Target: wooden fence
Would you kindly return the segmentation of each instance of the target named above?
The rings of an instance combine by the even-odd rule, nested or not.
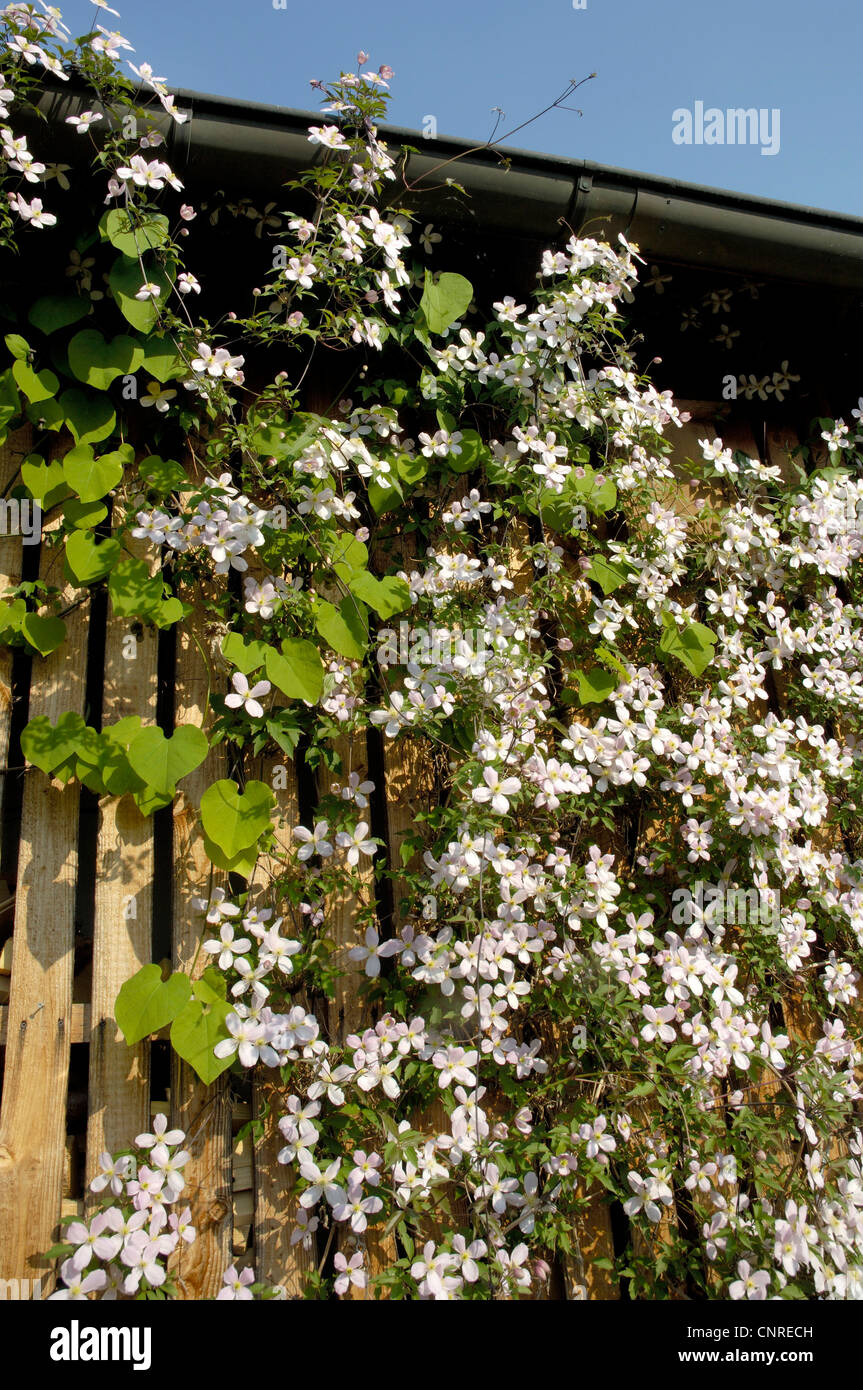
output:
[[[19,736],[26,720],[77,709],[92,725],[136,714],[155,722],[160,686],[172,689],[174,721],[202,723],[209,679],[194,637],[204,638],[201,610],[171,640],[139,627],[134,659],[128,657],[129,624],[97,601],[70,610],[66,643],[46,659],[0,652],[0,767],[5,768],[0,899],[0,1057],[4,1062],[0,1121],[0,1278],[41,1280],[45,1296],[54,1276],[40,1253],[53,1245],[60,1215],[87,1210],[87,1186],[103,1151],[124,1148],[163,1109],[186,1131],[193,1158],[185,1172],[198,1240],[184,1249],[175,1271],[183,1298],[213,1298],[229,1263],[253,1263],[258,1279],[282,1285],[294,1297],[317,1256],[288,1241],[295,1207],[290,1170],[275,1161],[280,1147],[272,1075],[259,1075],[240,1094],[228,1073],[207,1087],[158,1038],[127,1047],[112,1016],[118,988],[143,964],[170,951],[173,969],[191,966],[202,928],[189,900],[205,892],[209,873],[197,817],[199,795],[226,768],[219,748],[188,778],[169,810],[144,819],[129,797],[97,799],[74,782],[63,788],[32,767],[23,772]],[[622,1291],[595,1259],[613,1255],[616,1241],[609,1209],[597,1195],[575,1233],[577,1254],[554,1272],[545,1297],[615,1299]],[[408,744],[384,742],[375,755],[383,762],[383,813],[390,866],[398,865],[400,840],[432,793],[428,770]],[[773,462],[785,460],[795,441],[786,430],[732,429],[714,417],[718,406],[687,403],[694,420],[674,441],[679,455],[697,456],[697,438],[716,434]],[[18,538],[0,536],[0,574],[5,586],[36,575],[62,586],[61,549],[24,547]],[[343,976],[327,1018],[331,1036],[343,1037],[363,1023],[357,973]],[[0,494],[6,494],[29,444],[23,430],[0,451]],[[354,944],[356,901],[329,904],[339,948]],[[367,774],[370,750],[361,736],[340,748],[349,769]],[[280,795],[283,821],[296,824],[300,808],[294,768],[288,763],[289,785]],[[263,1138],[235,1137],[251,1118],[266,1113]],[[393,1250],[379,1244],[368,1251],[372,1266],[393,1256]],[[258,762],[252,775],[267,778],[273,767]],[[67,587],[63,605],[73,605],[79,592]],[[374,891],[370,869],[364,891]]]

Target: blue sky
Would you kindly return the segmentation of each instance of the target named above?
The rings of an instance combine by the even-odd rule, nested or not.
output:
[[[393,66],[391,121],[418,129],[433,116],[439,133],[484,141],[492,130],[491,107],[503,107],[505,131],[532,116],[564,91],[569,81],[597,72],[573,101],[584,113],[555,109],[508,141],[515,146],[863,216],[863,85],[860,74],[863,9],[856,0],[612,0],[534,0],[288,0],[285,8],[274,9],[274,0],[113,0],[121,19],[108,19],[171,86],[292,107],[315,107],[308,79],[354,69],[358,47],[370,53],[373,67],[385,62]],[[712,133],[726,137],[724,143],[695,143],[674,143],[673,112],[695,112],[699,101],[704,111],[751,107],[766,114],[756,143],[728,142],[727,120],[712,119]],[[56,0],[74,33],[83,32],[96,12],[88,0]]]

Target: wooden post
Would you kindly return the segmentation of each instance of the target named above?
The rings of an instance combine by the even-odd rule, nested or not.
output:
[[[46,1278],[46,1265],[39,1255],[54,1243],[62,1196],[66,1129],[66,1100],[72,1017],[72,991],[79,787],[74,783],[61,788],[34,768],[26,776],[23,801],[5,1072],[0,1121],[0,1278]],[[46,659],[34,657],[29,717],[46,716],[54,723],[68,709],[83,714],[89,609],[86,603],[68,614],[66,642]],[[62,553],[42,545],[40,574],[58,584]],[[60,598],[67,605],[79,591],[66,583]]]
[[[97,848],[86,1176],[87,1185],[98,1170],[99,1154],[127,1147],[138,1133],[149,1129],[149,1041],[128,1048],[114,1019],[114,1004],[121,985],[151,959],[153,855],[153,820],[142,816],[130,796],[102,798]],[[157,685],[157,632],[145,627],[137,639],[130,632],[128,620],[109,615],[106,636],[103,725],[137,714],[148,724],[155,720]],[[146,548],[130,540],[128,548],[140,555]]]

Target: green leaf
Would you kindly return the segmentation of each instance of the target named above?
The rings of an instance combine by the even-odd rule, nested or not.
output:
[[[189,1064],[204,1083],[209,1085],[232,1064],[234,1054],[220,1060],[213,1054],[216,1044],[230,1036],[225,1021],[232,1008],[204,979],[194,982],[192,988],[194,997],[175,1018],[171,1026],[170,1039],[174,1051]]]
[[[13,362],[11,370],[16,383],[31,403],[35,404],[56,398],[59,387],[59,381],[55,374],[49,370],[44,370],[38,373],[33,370],[26,361],[18,359]]]
[[[89,444],[78,444],[65,455],[62,470],[65,480],[82,502],[89,503],[99,501],[110,493],[122,481],[125,466],[134,461],[134,449],[129,445],[125,445],[96,459]]]
[[[171,797],[178,781],[199,766],[204,760],[209,750],[209,743],[201,728],[188,724],[177,727],[170,738],[166,738],[162,730],[154,726],[143,728],[130,742],[128,753],[130,765],[146,784],[162,797]]]
[[[56,431],[60,429],[64,422],[64,415],[60,400],[51,399],[42,401],[36,404],[27,404],[24,411],[27,417],[38,429]]]
[[[21,631],[28,643],[38,651],[42,656],[46,656],[59,647],[65,639],[67,630],[64,622],[59,618],[51,616],[39,616],[29,612],[22,620]]]
[[[96,396],[87,395],[76,387],[64,392],[59,399],[58,405],[76,443],[96,443],[106,438],[115,428],[116,416],[110,402],[104,395]]]
[[[665,630],[660,640],[659,647],[661,651],[677,658],[695,677],[700,676],[709,664],[713,661],[715,653],[716,633],[700,623],[694,623],[681,630],[670,614],[662,613]]]
[[[353,575],[347,582],[352,593],[385,619],[410,608],[411,604],[410,586],[403,580],[393,576],[378,580],[366,570]]]
[[[142,478],[154,487],[165,493],[189,486],[190,482],[188,475],[179,463],[173,460],[163,460],[160,456],[152,455],[142,460],[139,465],[139,471]]]
[[[266,421],[256,425],[252,421],[253,431],[250,441],[258,454],[275,457],[279,461],[291,461],[307,451],[316,440],[322,427],[328,427],[330,422],[322,417],[309,412],[296,412],[288,424]]]
[[[158,628],[163,629],[178,623],[192,611],[192,606],[184,603],[175,597],[164,598],[157,607],[153,615],[153,621]]]
[[[160,310],[171,288],[171,282],[162,267],[153,263],[147,264],[143,273],[137,260],[120,255],[109,273],[108,282],[120,311],[130,324],[141,333],[148,334],[154,327],[158,319]],[[160,286],[160,294],[157,299],[138,300],[136,296],[147,280]]]
[[[228,856],[205,834],[203,838],[203,846],[205,854],[213,865],[224,870],[229,873],[234,873],[245,879],[251,878],[258,856],[257,844],[242,849],[235,856]]]
[[[114,1017],[128,1045],[132,1045],[159,1031],[178,1016],[188,1003],[191,993],[191,986],[188,976],[181,972],[174,972],[166,982],[162,981],[160,967],[156,964],[146,964],[122,986],[115,1002]]]
[[[425,477],[431,462],[421,454],[414,455],[400,454],[396,460],[396,467],[399,477],[410,486],[414,485]]]
[[[340,533],[335,535],[330,553],[330,562],[334,571],[343,582],[347,583],[356,572],[365,570],[368,564],[368,548],[364,543],[357,540],[349,533]]]
[[[246,677],[264,665],[268,652],[272,650],[266,643],[259,641],[246,642],[239,633],[229,632],[222,641],[222,653],[229,662]]]
[[[379,481],[372,479],[368,486],[368,495],[369,501],[376,515],[381,515],[386,512],[397,508],[404,502],[404,492],[399,483],[393,480],[389,486],[384,487]],[[391,473],[389,478],[394,478]]]
[[[50,775],[75,756],[78,744],[86,725],[80,714],[69,711],[60,716],[54,727],[46,716],[39,716],[30,721],[22,732],[21,745],[25,758],[43,771],[46,775]]]
[[[109,514],[106,506],[97,502],[85,503],[76,498],[68,498],[63,505],[63,515],[73,528],[84,530],[91,530],[102,522]]]
[[[115,539],[107,539],[98,544],[92,534],[87,532],[76,532],[67,536],[65,542],[66,571],[69,578],[78,586],[85,586],[95,583],[110,572],[121,553],[121,543]]]
[[[324,667],[315,644],[305,640],[288,638],[283,640],[280,653],[271,647],[266,649],[265,666],[267,677],[280,691],[290,698],[302,700],[311,705],[318,701],[323,690]]]
[[[9,639],[20,632],[23,619],[28,612],[24,598],[18,598],[11,602],[0,602],[0,641],[8,643]]]
[[[249,781],[241,794],[232,780],[223,779],[210,786],[203,794],[200,805],[201,819],[205,833],[230,859],[253,845],[270,825],[270,811],[274,803],[273,793],[266,784],[256,781]]]
[[[138,369],[143,359],[143,350],[137,341],[126,335],[120,335],[108,341],[93,327],[76,333],[68,345],[69,365],[74,376],[87,385],[101,391],[106,391],[117,377],[132,374]]]
[[[315,620],[317,632],[335,652],[350,659],[359,660],[363,658],[368,642],[368,631],[364,607],[349,597],[341,601],[338,610],[329,601],[318,599],[315,604]]]
[[[153,378],[162,384],[179,376],[188,374],[188,370],[171,339],[162,335],[153,335],[143,340],[139,345],[142,355],[141,365]]]
[[[28,315],[29,322],[42,332],[47,335],[81,320],[91,312],[91,302],[80,298],[60,295],[50,295],[39,298],[32,306]]]
[[[430,272],[426,269],[423,294],[420,303],[420,307],[430,331],[434,333],[442,333],[464,314],[473,297],[473,288],[470,281],[461,275],[445,272],[440,275],[435,283]]]
[[[579,700],[582,705],[590,703],[600,703],[607,699],[618,686],[620,680],[617,676],[603,670],[599,667],[594,667],[588,672],[578,670],[576,674],[579,688]]]
[[[98,225],[101,235],[126,257],[136,259],[141,254],[164,244],[169,238],[169,219],[161,214],[147,214],[140,220],[132,217],[126,208],[110,209],[102,217]]]
[[[124,557],[111,572],[108,583],[114,614],[124,617],[138,616],[150,618],[162,600],[164,584],[160,573],[151,577],[147,563],[136,558]]]
[[[22,336],[14,333],[6,335],[4,341],[7,348],[14,359],[26,361],[31,351],[30,346]]]
[[[586,577],[599,583],[606,597],[627,582],[629,567],[617,562],[606,561],[602,556],[594,555]]]
[[[49,464],[45,464],[36,454],[28,457],[39,462],[24,461],[21,468],[22,481],[35,500],[40,502],[43,510],[47,511],[68,495],[69,490],[65,480],[62,465],[58,460],[54,460]]]
[[[471,429],[464,429],[462,433],[462,438],[458,445],[462,451],[458,454],[448,454],[445,460],[446,466],[452,471],[460,474],[469,472],[492,457],[490,451],[478,433]]]
[[[21,404],[12,373],[11,368],[0,374],[0,430],[4,431],[10,420],[20,413]]]
[[[133,796],[136,806],[143,817],[148,817],[169,805],[174,798],[170,795],[163,794],[158,792],[149,785],[141,789],[134,790]]]

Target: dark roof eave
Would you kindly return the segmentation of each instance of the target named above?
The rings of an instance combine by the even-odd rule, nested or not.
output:
[[[408,155],[407,176],[413,187],[428,188],[410,199],[433,214],[469,220],[477,227],[552,242],[559,240],[563,224],[582,234],[613,238],[622,231],[651,257],[681,264],[850,288],[863,288],[863,219],[577,160],[506,148],[477,150],[469,141],[453,138],[424,139],[420,132],[382,124],[379,135],[392,147],[413,146],[417,152]],[[306,128],[323,120],[319,114],[174,89],[177,107],[192,114],[183,125],[163,120],[173,166],[180,175],[209,185],[273,199],[280,186],[315,157]],[[46,115],[59,120],[82,106],[82,91],[74,83],[48,91],[41,103]],[[449,178],[462,185],[470,197],[466,200],[445,182]],[[458,154],[458,162],[439,168]]]

